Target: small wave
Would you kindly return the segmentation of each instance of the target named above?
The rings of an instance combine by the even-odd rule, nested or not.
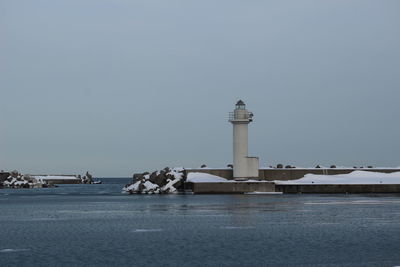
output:
[[[142,232],[160,232],[163,230],[161,229],[135,229],[133,232],[137,233]]]
[[[6,248],[8,249],[2,249],[1,248],[0,253],[8,253],[21,252],[28,251],[31,249],[12,249]]]
[[[232,230],[239,229],[253,229],[256,227],[250,226],[224,226],[220,228],[225,229]]]

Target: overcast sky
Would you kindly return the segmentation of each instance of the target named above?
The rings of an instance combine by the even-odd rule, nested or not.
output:
[[[250,156],[259,156],[261,165],[291,164],[298,166],[332,165],[359,166],[363,165],[386,166],[400,166],[400,15],[400,1],[336,0],[332,1],[190,0],[46,0],[28,1],[0,0],[0,169],[9,170],[16,169],[24,173],[81,173],[89,169],[95,176],[131,176],[134,172],[159,169],[168,166],[197,167],[204,163],[211,167],[223,167],[232,162],[232,126],[226,121],[237,99],[243,99],[256,119],[249,127]]]

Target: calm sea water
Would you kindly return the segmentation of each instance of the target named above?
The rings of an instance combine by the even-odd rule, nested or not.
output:
[[[57,188],[44,189],[0,190],[0,266],[393,266],[400,265],[400,195],[150,195],[120,195],[121,187],[131,179],[103,179],[104,185],[63,185]]]

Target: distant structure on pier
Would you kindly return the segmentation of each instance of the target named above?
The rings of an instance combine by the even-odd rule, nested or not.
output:
[[[250,178],[259,178],[259,157],[248,157],[248,124],[253,121],[253,113],[249,112],[246,108],[245,103],[240,99],[236,104],[234,111],[229,113],[229,120],[233,125],[233,178],[236,180],[247,180]]]

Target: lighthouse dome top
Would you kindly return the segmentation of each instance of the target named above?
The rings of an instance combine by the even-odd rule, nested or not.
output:
[[[242,100],[239,100],[236,104],[236,109],[245,109],[246,105],[245,104]]]

